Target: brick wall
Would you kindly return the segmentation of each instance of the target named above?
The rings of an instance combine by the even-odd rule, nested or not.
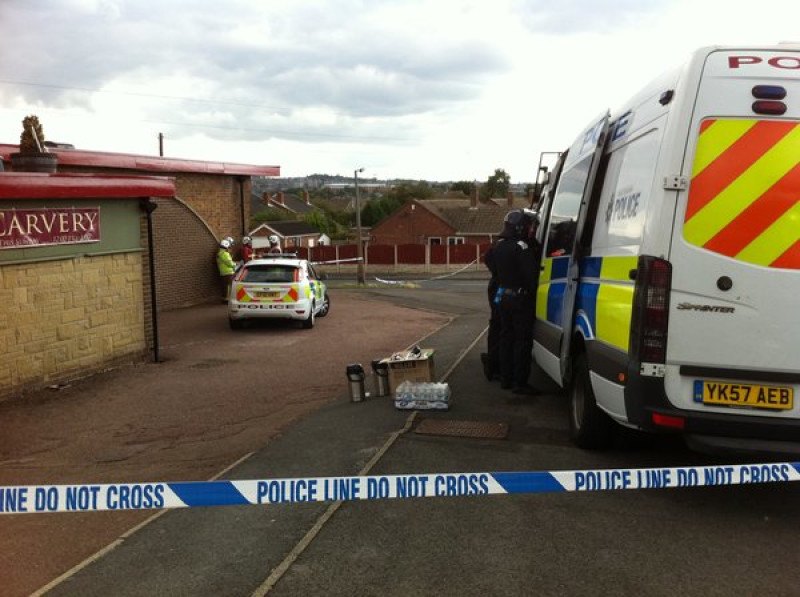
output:
[[[144,359],[147,354],[145,320],[143,269],[144,252],[134,252],[97,256],[87,256],[34,263],[4,265],[0,270],[0,299],[5,307],[0,313],[0,398],[96,372],[116,363]]]
[[[58,171],[128,175],[132,174],[170,176],[175,178],[177,201],[158,199],[158,208],[153,213],[157,304],[160,311],[220,300],[221,292],[215,257],[219,239],[232,235],[237,243],[233,258],[239,258],[241,248],[240,241],[248,226],[251,209],[250,203],[251,187],[250,178],[219,174],[171,173],[88,167],[60,166]]]
[[[218,272],[216,266],[217,241],[204,221],[184,203],[178,200],[157,199],[158,208],[152,214],[153,223],[156,282],[157,310],[162,311],[219,299],[221,295]]]

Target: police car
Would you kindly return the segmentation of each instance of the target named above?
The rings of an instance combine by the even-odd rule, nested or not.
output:
[[[252,260],[243,265],[236,273],[231,285],[228,303],[229,321],[231,329],[241,329],[247,319],[290,319],[302,322],[302,327],[308,329],[314,327],[316,317],[324,317],[329,313],[330,301],[327,291],[324,274],[320,275],[309,261],[292,257],[281,256],[272,258],[261,258]]]

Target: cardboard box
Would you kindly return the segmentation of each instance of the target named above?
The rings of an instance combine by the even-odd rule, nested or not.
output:
[[[382,360],[388,364],[389,392],[393,395],[398,385],[405,381],[416,382],[435,382],[434,349],[422,349],[422,353],[420,357],[415,359],[404,359],[400,360],[384,359]]]

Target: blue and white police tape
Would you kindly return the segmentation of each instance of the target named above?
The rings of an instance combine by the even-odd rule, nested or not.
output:
[[[478,262],[478,258],[455,271],[426,279],[410,280],[387,280],[376,277],[374,278],[377,282],[390,285],[399,284],[422,283],[440,280],[455,276],[464,271]]]
[[[543,493],[603,491],[629,489],[651,489],[789,482],[800,481],[800,463],[770,463],[667,468],[617,469],[541,472],[448,473],[223,481],[119,484],[11,486],[0,487],[0,514],[161,509],[213,506],[258,505],[316,502]]]

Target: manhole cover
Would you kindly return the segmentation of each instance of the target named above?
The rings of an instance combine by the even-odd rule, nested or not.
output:
[[[437,419],[423,419],[415,428],[415,433],[422,434],[461,437],[492,439],[504,439],[508,433],[508,425],[504,423],[492,422],[472,421]]]

